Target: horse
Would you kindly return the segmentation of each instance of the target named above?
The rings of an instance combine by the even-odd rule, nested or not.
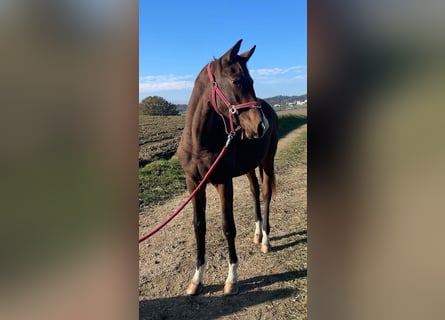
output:
[[[191,193],[195,189],[214,162],[224,145],[229,144],[225,154],[217,164],[209,177],[209,181],[216,189],[220,198],[222,217],[222,228],[228,244],[229,260],[229,269],[223,291],[223,295],[235,295],[239,292],[238,275],[238,259],[235,246],[236,229],[233,212],[233,186],[232,177],[247,175],[254,201],[255,221],[254,244],[261,244],[261,252],[268,253],[271,249],[269,238],[270,227],[269,222],[269,209],[272,195],[275,191],[274,161],[278,140],[278,118],[272,107],[265,101],[256,97],[252,79],[246,65],[255,50],[256,46],[239,55],[242,38],[221,57],[210,62],[201,70],[195,81],[186,112],[185,124],[177,151],[177,155],[185,174],[187,190]],[[205,266],[206,206],[206,182],[192,199],[193,213],[193,221],[197,252],[196,265],[192,279],[186,291],[187,295],[197,295],[203,288],[203,278]],[[261,214],[259,182],[254,170],[259,168],[264,206],[264,220]]]

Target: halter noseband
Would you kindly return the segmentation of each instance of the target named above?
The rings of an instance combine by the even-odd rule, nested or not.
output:
[[[227,127],[226,122],[222,113],[220,109],[217,104],[216,95],[221,99],[229,110],[230,135],[234,135],[236,131],[240,129],[241,127],[234,128],[233,115],[237,114],[239,109],[248,108],[262,108],[256,101],[252,101],[240,104],[235,105],[231,104],[227,98],[225,97],[223,93],[219,88],[211,71],[210,66],[210,62],[207,66],[207,71],[212,87],[211,99],[212,105],[215,110],[221,117],[223,121],[225,129],[226,134],[229,134]]]

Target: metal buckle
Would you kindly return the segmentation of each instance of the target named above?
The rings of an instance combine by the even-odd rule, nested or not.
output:
[[[230,143],[236,134],[236,132],[234,131],[232,132],[231,132],[228,134],[225,146],[228,147]]]
[[[230,105],[229,108],[229,112],[233,114],[237,114],[238,112],[238,110],[237,110],[235,105]]]

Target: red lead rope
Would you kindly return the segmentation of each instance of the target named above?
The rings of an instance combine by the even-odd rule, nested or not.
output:
[[[229,145],[235,133],[236,132],[231,132],[233,133],[229,133],[227,141],[225,145],[201,181],[195,189],[173,213],[169,216],[168,216],[166,220],[150,231],[143,236],[139,238],[139,243],[140,243],[153,235],[160,230],[177,215],[181,212],[183,208],[187,205],[197,192],[208,179],[208,178],[214,169],[217,164],[226,152]]]
[[[228,135],[227,142],[208,171],[195,189],[183,203],[163,222],[139,239],[139,243],[150,237],[161,229],[177,215],[181,212],[183,208],[187,205],[197,192],[208,179],[217,164],[225,153],[232,139],[236,133],[236,129],[234,127],[233,115],[238,112],[238,109],[247,108],[261,108],[257,101],[252,101],[236,105],[232,105],[219,88],[211,71],[209,62],[207,66],[207,71],[209,79],[212,85],[212,94],[211,92],[212,105],[215,110],[221,117],[225,126],[225,130]],[[217,104],[216,95],[224,102],[229,111],[229,115],[230,133],[228,130],[223,116]]]

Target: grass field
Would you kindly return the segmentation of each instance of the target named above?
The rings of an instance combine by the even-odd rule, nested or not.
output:
[[[186,191],[184,174],[178,160],[174,155],[177,148],[184,124],[184,116],[147,116],[141,115],[139,127],[139,144],[140,148],[139,161],[140,166],[139,173],[139,201],[140,207],[158,205],[169,199],[173,196]],[[303,135],[284,150],[277,161],[277,165],[284,166],[292,165],[296,161],[307,161],[301,158],[302,151],[306,143],[306,132]],[[299,114],[279,114],[279,133],[280,139],[293,130],[301,126],[307,122],[307,116]]]
[[[140,115],[139,118],[139,168],[153,161],[161,159],[170,159],[175,154],[179,141],[182,130],[184,126],[184,116],[154,116]]]

